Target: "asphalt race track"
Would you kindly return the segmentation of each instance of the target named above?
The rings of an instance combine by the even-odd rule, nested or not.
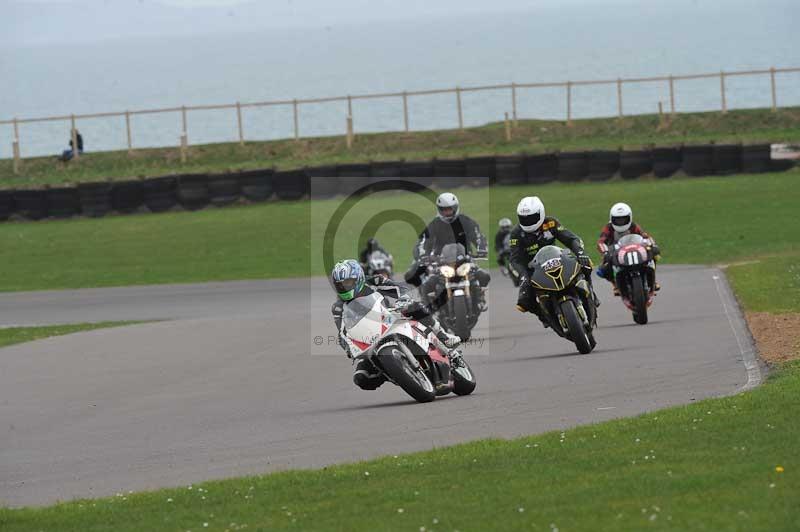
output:
[[[7,294],[0,295],[0,325],[25,325],[116,320],[168,320],[48,339],[0,349],[0,506],[38,505],[81,497],[94,497],[288,468],[311,467],[442,446],[482,437],[511,437],[631,415],[712,396],[728,394],[759,384],[761,377],[747,329],[722,273],[710,267],[672,267],[659,270],[663,288],[650,312],[651,324],[638,326],[603,281],[595,281],[602,301],[596,351],[580,356],[570,344],[514,309],[516,293],[510,282],[494,272],[489,310],[474,333],[486,343],[468,347],[465,352],[479,380],[474,396],[440,398],[428,405],[417,404],[390,383],[374,392],[360,391],[351,382],[351,364],[337,347],[327,349],[331,356],[312,355],[313,338],[334,333],[329,311],[334,296],[324,279],[263,281]]]

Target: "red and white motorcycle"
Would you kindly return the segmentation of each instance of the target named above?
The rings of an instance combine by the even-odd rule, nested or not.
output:
[[[391,307],[381,294],[373,293],[352,300],[346,306],[342,317],[348,340],[355,349],[355,359],[365,358],[370,360],[384,375],[391,382],[399,386],[418,402],[431,402],[438,396],[452,392],[458,395],[468,395],[476,388],[476,381],[473,373],[462,356],[452,361],[437,348],[433,331],[416,321],[402,315],[399,307]]]

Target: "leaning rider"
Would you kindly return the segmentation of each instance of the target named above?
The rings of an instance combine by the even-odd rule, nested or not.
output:
[[[597,270],[597,275],[609,281],[612,285],[614,295],[619,297],[620,293],[613,278],[613,269],[611,265],[611,254],[616,243],[623,237],[630,234],[636,234],[642,236],[645,240],[647,245],[651,247],[655,262],[660,259],[660,250],[652,237],[633,221],[631,208],[628,204],[620,202],[613,205],[610,210],[609,221],[603,228],[596,246],[603,258],[602,264]],[[660,290],[660,284],[656,281],[654,287],[655,292]]]
[[[547,318],[537,301],[531,285],[529,264],[541,247],[554,244],[557,239],[575,254],[578,261],[587,273],[586,278],[592,291],[595,304],[599,307],[599,302],[591,284],[591,260],[584,250],[583,241],[575,234],[561,225],[557,218],[545,216],[545,206],[537,196],[523,198],[517,206],[518,224],[512,231],[510,236],[511,262],[521,274],[517,306],[518,311],[535,313],[546,327],[548,326]]]
[[[510,246],[509,248],[510,233],[513,227],[512,221],[508,218],[501,218],[498,222],[498,231],[495,236],[495,241],[494,246],[497,264],[501,268],[506,268],[515,286],[519,286],[519,280],[520,274],[514,269],[513,265],[510,261]]]
[[[459,337],[447,333],[424,305],[411,299],[408,294],[409,289],[405,286],[380,276],[367,280],[363,269],[356,260],[348,259],[335,264],[331,273],[331,281],[338,297],[332,307],[332,312],[340,346],[344,349],[348,357],[352,359],[360,352],[347,335],[342,318],[345,306],[356,299],[376,292],[387,298],[392,306],[399,301],[402,305],[401,313],[406,317],[416,320],[422,325],[434,332],[437,346],[450,360],[455,367],[461,363],[461,354],[457,348],[461,341]],[[361,358],[354,367],[353,382],[363,390],[375,390],[386,381],[385,377],[367,358]]]

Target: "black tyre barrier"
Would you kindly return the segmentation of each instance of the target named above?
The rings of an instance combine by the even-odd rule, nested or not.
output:
[[[310,184],[310,198],[326,198],[334,196],[339,192],[339,179],[337,176],[337,168],[334,166],[321,166],[319,167],[309,167],[305,169],[306,175],[308,176]]]
[[[367,187],[371,183],[370,174],[370,164],[343,164],[337,166],[337,175],[339,179],[339,191],[347,193],[352,192]]]
[[[492,156],[486,156],[484,157],[472,157],[465,159],[465,176],[468,178],[487,178],[491,180],[494,180],[496,176],[496,157]],[[468,180],[473,183],[486,183],[482,180]]]
[[[208,191],[210,203],[217,207],[223,207],[235,203],[240,199],[241,193],[241,189],[237,175],[228,173],[226,174],[213,174],[208,176]]]
[[[586,153],[582,152],[563,152],[558,154],[558,179],[561,181],[571,182],[583,180],[588,176],[588,158]]]
[[[513,155],[511,156],[500,156],[496,157],[495,172],[496,183],[500,185],[512,185],[525,184],[527,181],[527,174],[526,170],[525,157],[520,155]]]
[[[465,177],[465,161],[462,159],[434,159],[434,176],[433,185],[441,189],[449,189],[464,186],[468,183]]]
[[[619,151],[596,151],[588,153],[588,179],[592,181],[600,181],[607,180],[614,176],[619,171],[620,165],[620,155]]]
[[[370,164],[370,176],[374,178],[394,178],[402,176],[403,165],[403,161],[377,161]]]
[[[525,158],[525,162],[527,178],[527,182],[533,184],[539,184],[553,181],[558,178],[559,160],[555,154],[543,154],[539,155],[530,155]]]
[[[690,176],[702,176],[714,174],[713,153],[713,145],[699,145],[695,146],[684,146],[682,150],[682,167],[684,172]]]
[[[178,201],[184,209],[191,210],[198,210],[208,206],[210,199],[208,185],[208,174],[187,174],[178,176],[177,193]]]
[[[714,145],[712,153],[712,162],[716,175],[729,175],[741,172],[741,163],[742,149],[741,145]]]
[[[81,212],[86,216],[95,218],[102,217],[111,211],[113,207],[111,198],[112,184],[100,182],[101,183],[86,183],[78,185],[78,192]]]
[[[9,190],[0,190],[0,221],[6,221],[16,210],[16,203],[14,199],[14,192]]]
[[[177,189],[177,179],[171,176],[148,179],[143,182],[143,197],[145,206],[152,212],[157,213],[169,210],[177,204],[176,187]]]
[[[741,156],[741,168],[744,173],[760,173],[772,170],[771,151],[771,144],[760,144],[758,145],[746,145],[742,147]]]
[[[681,168],[682,160],[681,152],[680,148],[655,148],[652,150],[653,166],[653,172],[656,177],[662,178],[666,178],[671,176]]]
[[[74,188],[62,187],[64,188],[55,188],[47,189],[46,193],[48,208],[48,215],[57,218],[68,218],[76,215],[80,213],[80,200],[78,194],[78,190]]]
[[[651,150],[639,150],[637,151],[622,151],[620,154],[620,176],[624,179],[635,179],[653,172],[653,156]]]
[[[112,189],[110,194],[111,198],[111,203],[113,210],[123,213],[130,213],[139,209],[144,204],[144,182],[136,180],[113,183]]]
[[[274,169],[262,169],[258,170],[241,171],[238,175],[238,179],[242,194],[248,201],[255,202],[260,202],[267,201],[272,195],[274,190],[273,183]]]
[[[33,220],[39,220],[48,217],[48,204],[45,190],[18,190],[13,193],[18,213],[26,218]]]
[[[413,178],[414,181],[422,185],[428,186],[432,185],[433,181],[434,166],[432,161],[412,161],[410,162],[405,162],[402,168],[402,177],[409,178]]]
[[[276,171],[272,177],[274,190],[278,198],[282,200],[296,200],[300,199],[308,193],[309,187],[309,181],[304,170],[291,170],[287,171]]]

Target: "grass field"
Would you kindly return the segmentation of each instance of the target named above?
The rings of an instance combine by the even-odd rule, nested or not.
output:
[[[512,440],[485,440],[431,451],[309,471],[297,471],[214,482],[95,500],[76,501],[39,509],[0,509],[0,528],[5,532],[37,530],[81,531],[236,530],[463,530],[617,531],[624,530],[739,531],[787,531],[800,529],[800,462],[797,399],[800,394],[800,364],[793,363],[778,369],[765,385],[750,392],[595,425]],[[766,283],[776,285],[784,274],[777,268],[765,269]],[[747,291],[739,294],[746,305],[760,303]],[[800,299],[794,298],[789,310],[800,313]]]
[[[41,339],[54,336],[59,336],[97,329],[115,327],[131,324],[136,322],[97,322],[99,323],[75,324],[47,326],[25,327],[12,327],[0,328],[0,348],[12,345]]]
[[[556,150],[616,149],[620,147],[635,148],[652,144],[666,145],[682,143],[733,142],[800,142],[800,107],[780,109],[774,113],[766,109],[731,111],[724,115],[717,112],[677,114],[669,124],[662,124],[657,115],[639,115],[619,120],[615,118],[577,120],[569,127],[563,121],[521,120],[511,142],[505,141],[504,124],[497,123],[475,128],[426,132],[369,134],[357,135],[353,149],[347,150],[343,136],[280,141],[216,144],[193,146],[189,149],[189,161],[182,165],[177,148],[141,149],[128,156],[126,151],[91,153],[92,139],[86,139],[88,151],[80,160],[64,164],[57,161],[55,156],[25,159],[20,176],[14,176],[11,159],[0,160],[0,188],[31,187],[44,185],[193,172],[221,172],[230,170],[276,166],[282,169],[349,162],[366,162],[370,160],[413,160],[493,154],[534,153]]]
[[[325,227],[341,199],[310,202],[283,202],[204,211],[28,223],[0,224],[0,259],[4,265],[0,291],[47,289],[305,276],[325,274],[321,267],[312,269],[309,250],[324,237]],[[492,241],[498,218],[513,215],[516,204],[523,195],[538,194],[544,201],[548,212],[583,237],[591,250],[611,204],[620,200],[632,204],[636,219],[661,243],[665,263],[712,263],[733,261],[788,252],[798,246],[797,206],[800,202],[800,169],[780,174],[742,175],[725,177],[657,179],[600,183],[560,184],[456,190],[464,211],[476,218]],[[400,207],[427,221],[434,217],[434,209],[423,197],[394,195],[387,198],[379,195],[364,199],[345,219],[336,235],[335,256],[339,258],[356,255],[359,233],[370,216],[385,209],[387,204]],[[377,236],[395,256],[398,271],[407,268],[416,235],[410,225],[395,221],[378,230]]]
[[[794,252],[753,263],[730,266],[727,270],[728,277],[747,310],[753,312],[764,312],[781,313],[798,312],[798,303],[800,299],[800,253],[796,245]]]

